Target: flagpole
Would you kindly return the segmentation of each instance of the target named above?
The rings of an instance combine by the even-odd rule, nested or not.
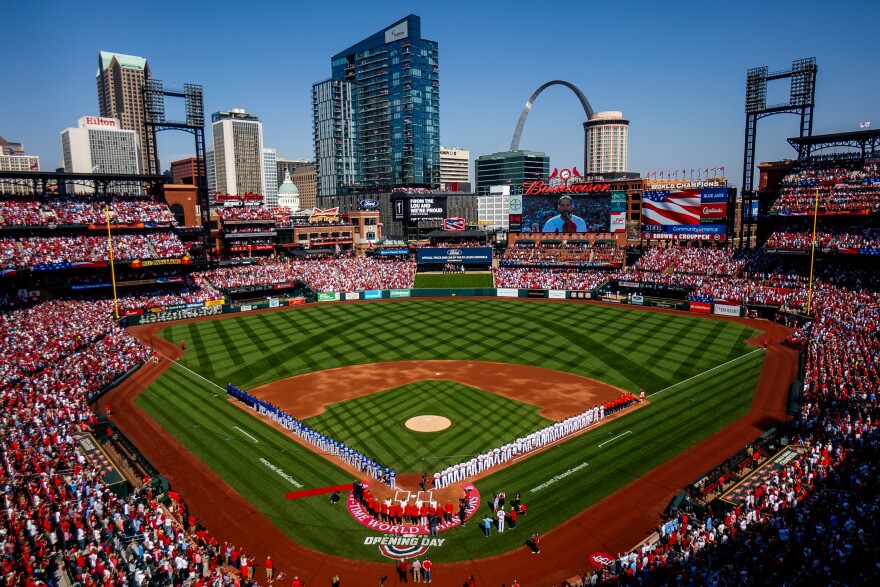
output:
[[[815,252],[816,244],[817,226],[818,208],[819,190],[817,187],[816,192],[814,206],[814,222],[812,240],[811,255],[810,274],[808,288],[807,311],[807,316],[811,316],[811,302],[813,283],[813,275]]]
[[[119,320],[119,310],[116,287],[114,261],[113,251],[111,230],[109,210],[109,204],[105,204],[105,210],[108,236],[109,258],[109,262],[111,270],[111,277],[115,319]]]

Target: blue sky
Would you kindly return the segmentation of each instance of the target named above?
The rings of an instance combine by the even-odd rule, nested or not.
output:
[[[788,68],[794,59],[816,56],[818,67],[814,134],[858,129],[859,122],[871,120],[880,127],[878,70],[880,1],[799,2],[796,16],[791,2],[602,2],[446,1],[354,2],[193,2],[189,0],[137,2],[54,1],[10,3],[3,8],[5,56],[0,62],[0,137],[24,143],[27,153],[41,156],[42,169],[55,169],[61,157],[60,132],[82,116],[98,114],[95,78],[98,51],[105,50],[147,57],[154,77],[168,84],[198,83],[204,87],[206,113],[240,107],[262,117],[265,144],[287,158],[313,158],[310,95],[312,83],[330,77],[330,56],[410,13],[421,16],[423,37],[439,42],[442,145],[469,149],[473,157],[507,149],[525,101],[538,86],[557,78],[578,85],[596,110],[621,110],[630,121],[629,170],[645,173],[662,170],[722,167],[733,184],[740,185],[742,170],[745,72],[751,67]],[[543,92],[528,115],[520,147],[548,153],[552,169],[582,165],[584,113],[572,92],[556,85]],[[798,117],[787,115],[761,120],[758,129],[758,162],[796,156],[784,138],[797,135]],[[191,135],[166,131],[158,135],[162,168],[193,151]],[[779,81],[769,86],[768,103],[787,101],[788,84]]]

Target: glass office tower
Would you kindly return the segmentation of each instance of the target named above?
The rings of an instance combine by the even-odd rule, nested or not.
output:
[[[352,89],[352,136],[354,144],[354,177],[351,185],[362,187],[390,188],[401,186],[439,187],[440,179],[439,152],[439,71],[437,42],[422,39],[420,17],[409,15],[381,31],[365,39],[332,57],[332,81],[349,83]],[[318,113],[327,113],[317,98],[328,89],[327,82],[320,82],[313,90],[315,113],[315,146],[323,140],[321,134],[337,125],[320,124]],[[322,165],[320,151],[317,147],[319,196],[335,195],[325,191],[333,182],[322,179],[324,173],[339,177],[333,164]],[[345,107],[341,102],[339,126],[345,126]],[[335,103],[329,110],[335,114]],[[335,185],[337,192],[344,186]]]

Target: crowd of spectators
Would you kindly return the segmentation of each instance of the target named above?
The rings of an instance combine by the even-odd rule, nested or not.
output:
[[[136,224],[147,224],[163,226],[176,226],[176,221],[168,206],[161,200],[152,196],[122,195],[99,196],[89,195],[81,195],[74,197],[6,197],[0,201],[0,226],[30,226],[107,224],[107,206],[111,224],[131,225]]]
[[[129,292],[121,293],[117,299],[120,312],[131,310],[147,309],[153,307],[161,307],[202,302],[224,298],[223,294],[210,287],[203,279],[196,277],[194,283],[162,285],[146,289],[140,289],[136,292]]]
[[[643,271],[661,273],[675,273],[699,275],[710,275],[733,276],[747,264],[748,260],[739,253],[729,249],[705,247],[668,246],[670,247],[650,247],[633,266],[634,271]]]
[[[200,274],[216,288],[222,290],[230,288],[268,284],[293,283],[301,280],[317,292],[350,291],[409,288],[413,286],[416,264],[411,260],[382,259],[373,257],[325,257],[306,259],[268,260],[254,264],[220,268]]]
[[[820,213],[831,213],[854,212],[867,210],[873,212],[880,210],[880,171],[875,160],[863,160],[844,155],[810,159],[799,163],[783,180],[779,196],[771,209],[782,214],[809,214],[814,210],[818,191],[818,208]]]
[[[575,270],[530,268],[520,267],[499,267],[493,269],[494,282],[496,287],[509,288],[548,289],[563,289],[585,291],[595,289],[610,278],[610,274],[598,271],[588,270],[579,271]]]
[[[222,583],[222,564],[228,562],[230,549],[237,559],[244,559],[239,549],[227,544],[225,553],[178,496],[169,509],[160,504],[151,486],[146,484],[124,499],[109,490],[103,479],[106,471],[102,462],[88,460],[76,447],[82,433],[94,430],[98,422],[87,401],[106,386],[148,357],[148,349],[110,320],[112,301],[51,301],[0,315],[0,374],[0,399],[3,411],[3,430],[0,439],[4,515],[0,524],[4,555],[2,566],[4,585],[54,584],[59,559],[71,585],[135,586]]]
[[[271,221],[275,220],[275,214],[271,211],[260,206],[238,207],[218,207],[213,208],[222,221]]]
[[[859,230],[851,230],[837,235],[835,244],[838,250],[843,249],[858,249],[861,253],[880,254],[880,228],[870,227],[864,227]]]
[[[500,260],[500,264],[505,267],[528,266],[545,266],[549,267],[563,265],[578,266],[590,263],[595,264],[622,264],[625,257],[625,249],[617,246],[603,243],[567,243],[536,246],[530,244],[508,247],[504,252]]]
[[[108,237],[100,234],[43,237],[39,236],[30,236],[15,238],[0,238],[0,269],[18,269],[47,264],[108,261],[110,255]],[[147,234],[116,234],[112,236],[114,261],[129,261],[135,259],[148,259],[182,257],[188,252],[177,235],[167,231],[158,231]]]
[[[490,246],[483,242],[476,240],[452,241],[444,241],[440,240],[429,244],[419,246],[428,247],[462,248],[473,248]]]
[[[779,230],[772,232],[764,245],[769,248],[797,250],[810,249],[813,245],[813,236],[812,231],[802,231]],[[830,248],[835,235],[831,232],[823,231],[817,231],[816,236],[816,247],[819,249],[825,249]]]
[[[0,199],[0,226],[38,226],[44,224],[43,205],[39,202],[34,200],[12,199]]]

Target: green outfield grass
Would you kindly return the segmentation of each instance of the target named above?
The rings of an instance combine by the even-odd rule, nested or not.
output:
[[[432,473],[462,460],[462,455],[473,455],[497,447],[499,426],[513,439],[549,425],[552,421],[538,415],[539,407],[509,399],[451,381],[431,381],[418,382],[331,405],[323,414],[304,420],[309,426],[377,459],[399,473]],[[427,414],[448,417],[453,424],[445,430],[434,433],[419,433],[406,428],[405,423],[409,418]]]
[[[652,404],[479,481],[476,485],[487,500],[495,490],[521,491],[530,513],[519,522],[522,530],[480,540],[476,523],[443,533],[444,546],[430,550],[433,560],[441,562],[485,557],[521,547],[527,531],[545,532],[747,413],[765,354],[742,342],[758,332],[735,323],[621,308],[581,304],[494,300],[416,300],[394,303],[315,305],[294,310],[171,325],[162,334],[170,341],[187,340],[187,353],[138,399],[139,404],[283,531],[307,547],[350,558],[383,560],[375,546],[363,546],[365,536],[374,535],[322,495],[287,503],[283,493],[297,489],[279,470],[307,489],[351,481],[346,473],[228,402],[221,387],[228,381],[247,389],[299,373],[347,365],[407,359],[473,359],[541,366],[591,377],[628,390],[646,386]],[[342,430],[348,409],[351,429],[359,427],[378,444],[385,424],[382,418],[370,424],[369,403],[353,401],[330,407],[328,413],[315,419],[326,421],[327,430]],[[517,433],[498,426],[496,446],[513,439]],[[415,448],[396,455],[417,460],[422,458]],[[451,394],[465,399],[470,389],[449,390]],[[402,393],[401,388],[376,395]]]
[[[417,273],[415,277],[414,288],[436,288],[489,288],[494,287],[492,273],[436,274]]]

